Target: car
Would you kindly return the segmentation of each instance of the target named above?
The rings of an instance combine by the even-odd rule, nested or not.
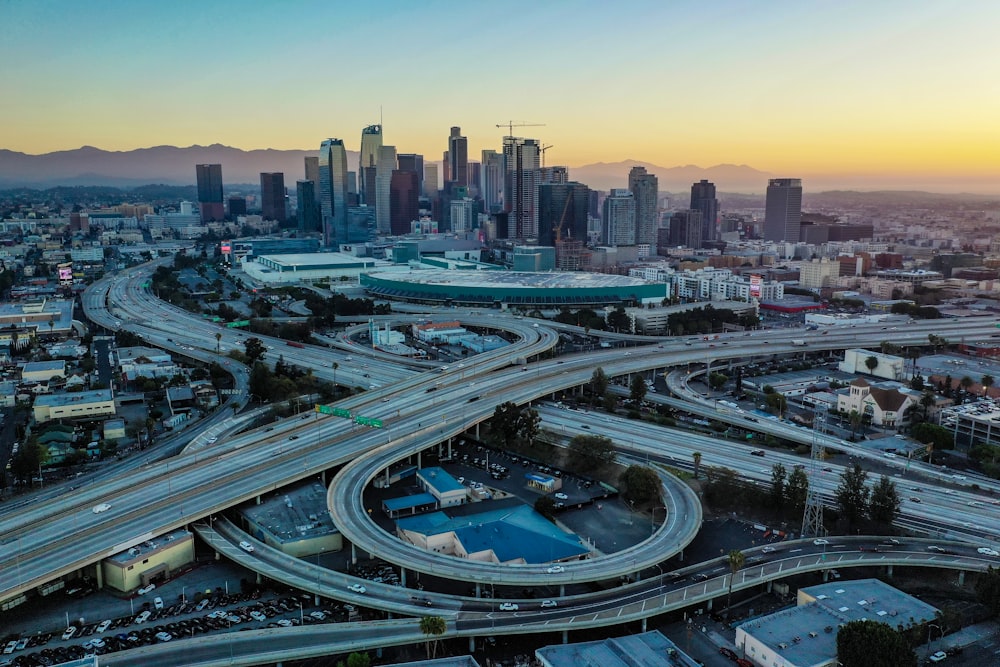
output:
[[[162,610],[164,607],[164,603],[161,597],[155,597],[153,602],[155,610]]]
[[[240,548],[249,553],[254,553],[255,549],[253,545],[246,541],[242,541],[238,544]]]
[[[156,586],[155,583],[151,583],[146,586],[142,587],[137,590],[137,595],[143,595],[154,590]]]
[[[68,626],[62,635],[62,640],[66,641],[70,639],[76,635],[78,628],[75,626]]]
[[[709,580],[709,575],[702,573],[698,573],[693,576],[691,580],[698,582],[703,582]]]
[[[295,440],[296,440],[300,437],[297,435],[293,435],[289,436],[288,440],[292,441]]]
[[[291,627],[294,625],[292,621],[288,619],[281,619],[276,622],[278,626],[283,627]]]
[[[308,614],[308,616],[318,621],[322,621],[326,619],[326,614],[320,611],[313,611]]]
[[[772,546],[764,546],[762,550],[763,553],[772,553],[776,552],[776,548]]]
[[[914,496],[909,498],[910,501],[917,504],[921,503],[921,499],[917,497]]]
[[[947,550],[938,546],[928,546],[927,551],[938,553],[947,553]]]
[[[174,638],[170,633],[163,631],[156,633],[155,637],[158,641],[162,642],[166,642],[170,641]]]
[[[556,573],[561,573],[565,571],[564,566],[560,565],[554,565],[547,568],[547,573],[553,574]]]
[[[928,657],[929,662],[936,663],[944,661],[948,656],[946,652],[942,651],[937,651]]]
[[[362,594],[366,593],[366,589],[364,585],[356,583],[348,586],[348,590],[355,593]]]
[[[560,500],[566,500],[568,499],[568,495],[564,493],[558,492],[554,494],[554,497]]]
[[[737,660],[739,656],[731,649],[727,647],[720,647],[719,653],[725,657],[733,661]]]
[[[504,602],[499,605],[499,611],[516,611],[520,608],[516,603]]]
[[[813,540],[813,544],[817,546],[824,546],[829,544],[829,541],[825,539],[819,538]]]
[[[96,627],[95,633],[102,634],[108,630],[112,624],[112,620],[104,620]]]
[[[140,624],[144,623],[149,619],[152,614],[151,612],[147,610],[140,613],[135,619],[134,624]]]
[[[250,617],[254,620],[259,621],[263,621],[267,620],[267,616],[263,613],[255,610],[250,612]]]
[[[210,444],[214,444],[218,440],[217,436],[212,436],[208,438],[207,442]]]
[[[557,601],[550,599],[546,599],[541,602],[540,605],[541,608],[554,608],[558,606]]]
[[[750,451],[750,454],[755,456],[762,457],[763,457],[767,454],[762,450],[758,449]]]
[[[107,644],[104,640],[98,637],[97,637],[90,640],[83,645],[83,649],[96,648],[102,648]]]
[[[108,503],[102,503],[97,505],[92,508],[92,512],[96,514],[102,513],[107,511],[111,509],[111,505]]]
[[[977,548],[977,552],[982,555],[993,556],[993,557],[1000,556],[1000,552],[991,548],[985,547]]]
[[[12,640],[8,642],[3,651],[4,654],[9,654],[13,653],[17,644],[17,640]]]

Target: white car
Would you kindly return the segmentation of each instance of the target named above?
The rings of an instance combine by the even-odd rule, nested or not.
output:
[[[9,654],[13,653],[17,644],[17,640],[12,640],[8,642],[3,651],[4,654]]]
[[[561,573],[565,571],[564,567],[560,565],[555,565],[548,567],[547,572],[552,574],[557,573]]]
[[[62,640],[68,640],[72,638],[77,632],[77,628],[74,626],[69,626],[62,635]]]
[[[146,586],[138,589],[137,592],[138,595],[143,595],[154,590],[156,586],[155,583],[151,583]]]
[[[291,627],[294,625],[292,621],[288,619],[278,619],[280,620],[276,621],[277,625],[281,627]]]
[[[147,610],[140,613],[136,618],[134,622],[136,624],[140,624],[144,623],[148,620],[151,615],[151,612]]]
[[[255,610],[250,612],[251,618],[257,621],[266,621],[268,616],[259,611]]]
[[[1000,556],[1000,552],[997,551],[991,548],[985,547],[977,548],[977,552],[982,555],[993,556],[993,557]]]
[[[548,599],[542,601],[540,605],[541,608],[553,608],[557,607],[557,602],[554,600]]]
[[[92,508],[92,512],[96,514],[102,513],[111,509],[111,505],[107,503],[102,503],[97,505]]]
[[[776,548],[772,546],[764,546],[762,550],[763,553],[772,553],[776,552]]]
[[[559,492],[554,494],[554,497],[560,500],[566,500],[568,499],[568,495],[564,493]]]
[[[157,610],[162,610],[164,607],[164,603],[161,597],[155,597],[153,601],[154,607]]]
[[[360,584],[353,584],[348,586],[348,590],[359,594],[363,594],[366,593],[366,589],[364,585]]]
[[[95,630],[96,634],[102,634],[108,630],[112,624],[112,620],[104,620],[99,624]]]
[[[825,539],[820,538],[815,540],[814,539],[813,544],[817,546],[821,546],[828,545],[829,541]]]
[[[207,442],[210,444],[214,444],[218,440],[217,436],[212,436],[208,438]]]
[[[499,611],[517,611],[519,608],[517,604],[509,602],[504,602],[499,605]]]
[[[238,546],[245,551],[251,553],[255,551],[254,546],[246,541],[241,541]]]
[[[944,661],[948,656],[944,651],[937,651],[928,658],[929,662],[936,663]]]
[[[164,631],[160,631],[155,635],[156,639],[161,642],[166,642],[171,641],[174,637],[169,633]]]

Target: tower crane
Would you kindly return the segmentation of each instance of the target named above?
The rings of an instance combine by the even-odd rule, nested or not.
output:
[[[513,127],[534,127],[545,126],[545,124],[531,123],[523,121],[510,120],[500,124],[496,124],[496,128],[508,128],[508,136],[513,136]]]
[[[542,146],[539,150],[541,157],[541,165],[543,169],[545,166],[545,155],[546,151],[555,146],[551,145]]]

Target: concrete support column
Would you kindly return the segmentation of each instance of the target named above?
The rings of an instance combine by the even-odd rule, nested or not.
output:
[[[357,562],[357,553],[355,545],[352,542],[351,547],[351,564],[356,566]]]
[[[481,595],[481,586],[480,582],[477,581],[475,585],[475,597],[480,599]]]
[[[220,552],[216,551],[215,554],[215,560],[218,561],[221,559],[221,556]]]
[[[773,589],[773,581],[768,580],[766,584],[766,591],[767,593],[771,593]]]
[[[710,612],[713,608],[713,604],[714,600],[712,599],[707,600],[706,609]]]
[[[565,584],[560,584],[560,597],[564,597],[565,595]]]
[[[321,480],[324,487],[327,486],[327,471],[324,469],[321,473]]]
[[[258,494],[255,498],[255,503],[256,505],[260,505],[262,502],[261,496],[259,495]]]
[[[96,585],[97,589],[99,590],[103,588],[103,569],[100,560],[95,567],[96,573],[95,571]]]
[[[480,423],[477,422],[475,429],[475,437],[478,439],[476,440],[480,439]]]
[[[568,644],[568,630],[563,630],[562,635],[562,643],[564,644]]]
[[[958,585],[960,586],[964,586],[965,576],[965,572],[964,570],[960,570],[958,574]]]
[[[829,578],[829,571],[827,570],[823,570],[822,573],[822,580],[824,583],[828,582]]]
[[[475,650],[475,637],[470,635],[469,640],[469,652],[474,654]]]
[[[405,588],[407,584],[406,573],[406,572],[405,568],[401,568],[401,583],[403,588]]]
[[[417,467],[418,469],[422,468],[422,451],[418,451],[417,454]]]
[[[385,470],[385,482],[387,488],[389,486],[390,478],[390,473],[388,465]]]
[[[449,438],[448,441],[448,452],[447,454],[448,458],[453,458],[453,438]]]
[[[643,617],[641,621],[641,629],[644,634],[647,630],[647,618]]]
[[[256,575],[256,582],[257,584],[261,584],[262,582],[262,576],[260,572],[257,572]]]
[[[314,594],[313,597],[313,602],[314,606],[319,606],[320,602],[320,599],[318,594]]]
[[[887,576],[890,578],[894,577],[893,576],[893,565],[891,564],[887,566]]]

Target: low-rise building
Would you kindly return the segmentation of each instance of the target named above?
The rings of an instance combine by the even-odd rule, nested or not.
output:
[[[940,425],[950,430],[954,436],[955,446],[960,449],[967,449],[979,443],[995,446],[1000,445],[1000,399],[982,399],[975,402],[952,406],[941,410],[939,414]]]
[[[99,572],[103,579],[103,584],[113,589],[123,592],[129,592],[149,584],[169,579],[176,570],[194,562],[195,553],[193,534],[185,529],[179,529],[155,538],[139,542],[131,547],[102,561],[99,567]]]
[[[178,374],[179,370],[168,353],[158,349],[142,346],[118,348],[117,352],[120,371],[126,381],[133,380],[141,377],[148,378],[164,377],[168,378]]]
[[[333,523],[326,505],[326,488],[317,482],[310,482],[292,487],[264,498],[260,504],[246,505],[239,510],[246,531],[255,538],[289,555],[301,558],[321,553],[341,550],[343,546],[343,536]]]
[[[466,488],[442,468],[434,466],[417,470],[416,477],[418,485],[426,492],[432,495],[437,501],[437,506],[441,508],[464,504],[467,498]]]
[[[117,414],[113,394],[110,388],[72,393],[39,395],[35,399],[33,409],[34,420],[39,423],[57,419],[76,419],[102,417]]]
[[[22,370],[22,383],[29,384],[44,383],[55,377],[66,378],[66,366],[64,361],[60,360],[54,360],[52,361],[45,361],[29,362],[25,364]]]
[[[846,373],[863,373],[891,380],[899,381],[906,378],[904,358],[875,351],[859,348],[845,349],[845,359],[839,363],[838,369]],[[870,365],[869,359],[875,359],[874,365]]]
[[[898,428],[908,421],[907,409],[918,405],[922,394],[897,383],[889,383],[871,384],[862,377],[852,381],[847,389],[839,390],[837,407],[839,411],[850,414],[853,410],[870,419],[872,424],[888,428]]]
[[[651,631],[635,635],[618,637],[595,641],[572,644],[558,644],[546,646],[535,651],[535,656],[542,667],[577,667],[597,665],[607,667],[659,666],[668,667],[695,667],[702,664],[689,656],[670,640],[658,631]]]

